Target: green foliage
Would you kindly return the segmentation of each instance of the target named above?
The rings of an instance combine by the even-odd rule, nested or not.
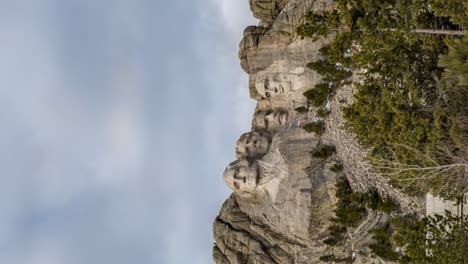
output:
[[[374,189],[362,195],[362,199],[367,208],[374,210],[381,211],[388,214],[399,209],[399,205],[393,200],[388,198],[382,198],[376,190]]]
[[[350,82],[346,80],[353,74],[350,70],[346,70],[343,66],[337,66],[336,64],[332,64],[327,61],[316,61],[316,62],[307,63],[306,67],[315,71],[322,76],[322,83],[318,84],[314,88],[309,90],[304,93],[304,95],[313,106],[318,107],[326,103],[329,98],[334,95],[335,91],[339,88],[340,85],[347,84]]]
[[[441,130],[439,131],[442,133],[446,133],[453,126],[457,126],[452,129],[463,129],[466,134],[467,127],[462,124],[467,122],[464,117],[468,116],[468,106],[466,103],[468,100],[468,86],[460,86],[457,78],[448,78],[444,72],[442,80],[439,83],[439,88],[444,98],[447,102],[443,107],[439,107],[441,110],[437,109],[439,117],[438,117]],[[461,137],[463,133],[457,133]],[[454,135],[450,137],[455,140]]]
[[[367,214],[365,206],[362,203],[361,204],[357,194],[355,194],[351,188],[347,179],[343,176],[338,179],[336,186],[337,188],[336,195],[338,199],[338,202],[336,206],[335,213],[336,218],[332,219],[335,223],[346,227],[356,227],[363,219]]]
[[[397,231],[393,238],[396,245],[404,247],[405,251],[405,255],[400,261],[400,263],[415,264],[440,263],[468,263],[468,257],[467,253],[468,251],[468,216],[455,216],[447,211],[445,218],[439,215],[426,217],[422,219],[417,219],[413,216],[406,216],[392,220],[396,227]]]
[[[295,111],[299,113],[308,113],[309,111],[309,109],[303,106],[295,108]]]
[[[367,213],[365,207],[355,201],[354,197],[354,193],[351,188],[345,176],[343,176],[338,179],[336,186],[337,188],[336,196],[338,200],[335,210],[334,209],[335,217],[331,220],[335,223],[328,228],[329,232],[329,236],[323,241],[326,244],[331,246],[340,245],[344,243],[346,239],[345,235],[348,227],[356,227],[360,223]]]
[[[341,172],[343,169],[343,165],[338,163],[335,163],[331,168],[330,166],[330,171],[337,173],[337,172]]]
[[[340,223],[346,226],[353,227],[357,226],[366,214],[366,207],[370,209],[384,212],[388,214],[400,208],[392,199],[383,199],[376,190],[372,190],[366,193],[354,193],[345,177],[341,177],[336,184],[337,190],[336,196],[339,200],[335,213],[337,217],[334,222]]]
[[[335,147],[334,146],[326,145],[322,145],[319,149],[314,151],[312,154],[312,156],[318,158],[327,159],[333,155],[336,151]]]
[[[453,78],[457,80],[459,85],[464,86],[468,86],[468,38],[464,37],[460,39],[454,39],[448,46],[448,54],[439,56],[439,61],[438,63],[439,67],[445,68],[444,74],[446,78]]]
[[[421,151],[426,152],[426,146],[436,144],[455,144],[454,135],[464,134],[461,128],[452,124],[463,123],[468,109],[466,105],[468,94],[464,85],[448,85],[450,78],[446,78],[439,82],[442,71],[437,65],[439,55],[448,49],[443,36],[410,33],[412,29],[424,28],[457,29],[446,17],[436,17],[425,0],[412,0],[404,1],[390,0],[376,1],[354,0],[339,0],[337,13],[341,29],[330,45],[321,49],[326,61],[307,65],[324,76],[324,83],[305,94],[314,106],[323,105],[329,97],[333,95],[343,81],[349,81],[350,71],[337,72],[334,65],[342,65],[342,69],[359,70],[360,80],[356,85],[355,102],[343,109],[346,127],[354,133],[361,145],[372,149],[372,158],[385,159],[389,157],[387,149],[392,149],[398,162],[424,165],[425,161],[399,145],[403,144],[415,147],[424,146]],[[449,76],[464,83],[468,67],[465,67],[467,54],[463,40],[454,40],[448,54],[441,57],[440,66],[446,67],[444,76]],[[438,184],[437,180],[412,187],[411,192],[419,193],[434,189]],[[458,0],[431,0],[435,9],[457,3],[459,8],[463,9]],[[401,179],[411,177],[410,173],[396,176]],[[448,87],[443,92],[439,87]],[[458,10],[453,10],[453,18]],[[441,165],[449,161],[443,160]]]
[[[322,37],[327,37],[333,29],[337,29],[339,25],[339,20],[337,12],[328,12],[321,14],[317,14],[310,12],[305,18],[305,23],[297,27],[296,31],[301,38],[307,37],[311,37],[315,41]]]
[[[330,112],[323,108],[319,108],[318,110],[317,108],[316,115],[318,117],[325,118]]]
[[[321,136],[325,131],[325,125],[323,121],[316,121],[305,125],[303,128],[305,130],[310,133],[314,133],[319,136]]]
[[[359,32],[341,32],[337,35],[335,37],[330,45],[323,47],[318,51],[326,57],[329,63],[335,65],[338,63],[342,65],[347,68],[351,68],[352,64],[351,56],[352,52],[353,45],[360,36],[363,33]]]
[[[321,83],[323,84],[319,84],[314,88],[307,91],[303,94],[313,106],[318,107],[324,104],[327,100],[331,92],[331,88],[329,84],[327,83]]]
[[[436,15],[444,17],[450,17],[450,19],[454,24],[458,24],[464,27],[468,27],[468,2],[465,0],[429,0],[428,2],[432,10],[434,10]]]
[[[374,210],[381,210],[387,213],[392,212],[388,208],[394,210],[398,207],[392,202],[381,199],[377,192],[373,191],[362,194],[354,192],[345,176],[343,176],[337,179],[336,189],[336,196],[338,200],[334,212],[336,217],[331,220],[335,223],[329,227],[329,236],[323,242],[328,245],[332,246],[341,245],[345,242],[348,228],[354,228],[358,226],[367,215],[366,206]],[[389,241],[392,234],[391,225],[387,225],[382,228],[373,231],[373,238],[375,242],[369,246],[373,253],[385,259],[394,260],[399,257],[393,250],[393,244]],[[326,255],[320,260],[338,262],[334,255]]]
[[[330,255],[326,255],[320,256],[319,260],[323,261],[324,262],[331,262],[335,260],[335,255],[331,254]]]
[[[429,8],[428,1],[424,0],[407,0],[405,1],[391,0],[371,1],[359,0],[338,0],[338,11],[341,23],[346,25],[351,30],[358,30],[378,31],[387,28],[397,28],[403,30],[407,30],[417,28],[447,28],[453,26],[448,19],[443,17],[436,17]],[[459,2],[464,0],[430,0],[431,4],[435,2]],[[457,13],[461,13],[459,9]]]
[[[334,254],[330,254],[328,255],[324,255],[319,258],[321,261],[326,262],[343,263],[352,263],[353,261],[352,257],[341,258],[337,258]]]
[[[353,103],[343,110],[347,128],[355,134],[360,144],[371,149],[370,160],[390,160],[423,168],[429,165],[428,159],[436,160],[441,166],[466,157],[467,116],[468,86],[468,41],[464,38],[449,40],[439,35],[415,34],[413,29],[458,29],[457,23],[462,27],[468,26],[468,2],[464,0],[386,0],[378,1],[356,0],[338,0],[337,18],[314,17],[303,27],[301,36],[316,39],[332,32],[338,32],[330,45],[320,50],[326,61],[306,65],[324,76],[323,83],[305,93],[311,104],[318,107],[324,104],[336,91],[343,82],[349,81],[351,70],[359,76],[359,82],[355,83],[356,92]],[[468,219],[449,215],[445,218],[438,216],[425,218],[421,220],[407,216],[373,231],[375,243],[369,246],[373,253],[389,260],[396,260],[399,256],[394,252],[390,237],[400,246],[404,247],[406,255],[400,258],[400,263],[468,263]],[[337,182],[338,203],[327,243],[334,246],[342,241],[347,228],[357,226],[366,215],[366,207],[388,213],[398,210],[398,205],[391,200],[380,197],[377,191],[361,194],[353,193],[345,178]],[[435,190],[443,195],[457,197],[455,191],[464,193],[457,184],[445,184],[450,178],[434,177],[429,180],[424,179],[411,184],[410,190],[419,193]],[[414,172],[407,171],[392,176],[392,182],[401,187],[401,180],[415,178]],[[431,151],[442,145],[449,149],[448,157]],[[323,261],[335,261],[333,255],[325,255]],[[336,72],[336,65],[340,65],[349,72]],[[409,146],[424,155],[418,155],[402,145]],[[393,226],[399,231],[392,237]],[[442,186],[449,186],[441,190]]]
[[[352,75],[351,71],[345,69],[341,66],[336,66],[338,65],[330,63],[327,61],[315,61],[317,62],[312,62],[307,64],[306,67],[315,71],[321,75],[323,80],[326,82],[340,83],[344,80],[348,78]]]
[[[333,246],[343,244],[343,243],[345,240],[345,234],[347,230],[348,229],[344,226],[340,225],[331,225],[328,229],[330,233],[328,237],[324,241],[323,239],[323,243],[328,245]]]
[[[354,103],[343,109],[346,127],[355,134],[360,144],[371,149],[371,160],[384,160],[390,158],[403,164],[425,167],[428,160],[401,146],[406,145],[425,153],[442,165],[457,161],[430,153],[430,149],[437,145],[446,146],[453,150],[451,155],[461,155],[456,149],[467,148],[462,139],[467,137],[468,93],[468,42],[466,38],[450,40],[440,35],[422,34],[413,33],[415,29],[459,30],[459,26],[464,27],[468,26],[468,2],[464,0],[409,0],[405,1],[393,0],[372,1],[362,0],[339,0],[336,13],[310,14],[306,17],[306,23],[297,29],[303,37],[311,37],[315,40],[332,32],[337,33],[331,43],[320,51],[326,60],[307,64],[307,67],[316,71],[323,76],[323,82],[304,94],[313,106],[320,107],[330,98],[343,83],[349,82],[352,70],[360,77],[355,86],[356,90]],[[442,177],[433,177],[428,180],[424,179],[410,186],[402,184],[404,180],[416,176],[412,170],[392,175],[391,182],[409,193],[418,195],[431,190],[447,197],[454,195],[452,188],[441,188]],[[440,66],[445,69],[443,75]]]
[[[399,254],[394,251],[394,246],[390,239],[392,236],[393,231],[390,224],[388,223],[383,226],[372,230],[373,237],[372,238],[374,242],[369,245],[371,252],[380,257],[387,260],[395,261],[399,259]]]

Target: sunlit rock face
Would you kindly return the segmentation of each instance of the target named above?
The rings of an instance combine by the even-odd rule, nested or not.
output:
[[[273,22],[284,6],[287,1],[277,0],[249,0],[250,8],[252,12],[254,17],[259,19],[265,22]]]
[[[329,191],[329,187],[334,185],[334,175],[328,174],[323,160],[314,158],[309,154],[320,144],[318,138],[302,129],[302,124],[307,117],[297,115],[293,108],[306,105],[303,93],[322,79],[318,74],[304,67],[308,62],[321,58],[318,52],[324,41],[314,43],[308,40],[302,40],[295,35],[294,29],[314,1],[309,0],[292,2],[273,0],[249,0],[254,16],[262,20],[258,26],[250,26],[245,29],[239,52],[242,67],[249,75],[249,89],[251,97],[259,102],[252,118],[252,131],[243,134],[236,143],[236,160],[231,162],[226,168],[223,175],[224,182],[233,192],[232,196],[226,201],[214,225],[214,230],[216,245],[212,251],[216,263],[313,263],[319,260],[319,252],[325,248],[317,238],[325,232],[328,218],[332,217],[333,193]]]
[[[255,130],[265,130],[276,131],[280,129],[285,127],[288,123],[288,112],[281,110],[269,110],[267,111],[259,111],[255,112],[252,123],[252,128]]]
[[[258,182],[260,177],[261,177],[258,164],[255,162],[250,163],[245,160],[237,160],[229,164],[224,173],[224,181],[232,190],[238,194],[251,196],[256,190],[258,186]]]
[[[321,76],[304,66],[308,63],[322,59],[319,49],[331,40],[323,39],[313,42],[309,39],[302,39],[295,35],[295,28],[309,11],[331,10],[336,2],[329,0],[249,0],[253,16],[260,19],[259,25],[246,27],[240,45],[239,57],[241,66],[249,76],[248,88],[251,98],[258,102],[252,117],[252,130],[241,135],[235,146],[236,159],[227,166],[223,174],[224,183],[232,190],[232,194],[223,205],[214,225],[214,238],[216,243],[213,249],[213,257],[216,263],[228,264],[287,263],[295,264],[322,263],[319,258],[331,250],[322,241],[327,236],[336,200],[336,178],[341,174],[330,171],[331,161],[312,157],[311,153],[323,144],[334,144],[339,149],[348,148],[346,144],[334,139],[334,131],[320,137],[306,131],[301,127],[317,119],[312,113],[298,113],[293,109],[308,105],[303,93],[321,82]],[[368,231],[388,220],[382,214],[372,213],[356,230],[346,247],[341,248],[343,258],[350,255],[355,248],[370,242],[372,236]],[[387,263],[383,260],[358,257],[354,263]],[[358,175],[353,183],[366,185],[369,181]],[[351,158],[338,153],[340,159]]]
[[[252,132],[245,133],[239,138],[236,144],[236,159],[253,159],[258,158],[264,156],[267,152],[270,144],[270,140],[268,135],[264,133],[254,131],[250,131]]]

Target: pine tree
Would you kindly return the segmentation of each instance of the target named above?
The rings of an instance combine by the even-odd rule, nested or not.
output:
[[[422,264],[435,263],[468,264],[468,217],[464,216],[456,216],[447,211],[445,216],[436,215],[426,217],[420,220],[415,219],[410,217],[394,220],[394,224],[398,227],[398,231],[393,238],[396,244],[404,248],[405,256],[400,261],[400,263]]]
[[[456,78],[461,86],[468,86],[468,38],[464,37],[460,39],[454,39],[452,43],[448,45],[449,50],[447,55],[439,55],[439,67],[445,68],[445,73],[446,77],[451,78]]]
[[[436,15],[441,16],[450,17],[450,19],[453,23],[461,25],[463,27],[468,27],[468,2],[465,0],[429,0],[429,3],[434,11],[435,11]]]

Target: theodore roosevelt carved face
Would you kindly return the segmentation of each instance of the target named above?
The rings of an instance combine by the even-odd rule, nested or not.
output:
[[[278,129],[287,124],[288,120],[288,113],[285,111],[277,110],[273,111],[269,110],[271,111],[260,111],[255,113],[253,118],[252,125],[254,129],[259,130],[273,130]]]
[[[237,159],[246,158],[259,158],[263,156],[267,153],[269,145],[269,138],[261,134],[263,133],[252,131],[254,132],[249,132],[242,135],[237,142],[236,147],[236,155]]]

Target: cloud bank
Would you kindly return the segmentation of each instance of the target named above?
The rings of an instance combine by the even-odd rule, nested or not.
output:
[[[225,166],[234,156],[234,142],[241,133],[249,130],[254,104],[248,97],[246,74],[241,71],[237,57],[238,44],[245,26],[257,22],[251,19],[247,4],[232,0],[164,1],[139,0],[135,1],[47,0],[40,2],[24,0],[0,3],[1,60],[0,99],[0,170],[0,261],[5,264],[160,263],[211,263],[211,223],[229,192],[222,182],[221,174]]]

